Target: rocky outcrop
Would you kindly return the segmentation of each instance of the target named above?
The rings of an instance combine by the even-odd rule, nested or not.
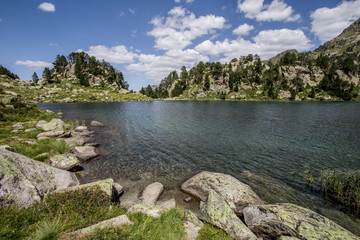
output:
[[[235,178],[227,174],[217,173],[202,171],[186,181],[181,185],[181,189],[185,192],[190,194],[198,198],[202,201],[206,201],[208,195],[211,190],[213,190],[217,193],[224,198],[225,201],[231,204],[233,209],[237,214],[241,214],[242,209],[249,204],[254,203],[262,203],[261,199],[257,195],[249,186],[241,182]]]
[[[80,229],[72,233],[75,234],[89,234],[96,230],[107,228],[119,227],[120,226],[125,225],[129,225],[133,224],[126,215],[120,215],[120,216],[107,220],[100,222],[94,225],[90,226],[86,228]]]
[[[156,182],[149,185],[144,189],[140,198],[141,201],[146,204],[155,204],[157,200],[163,191],[164,187],[161,183],[157,182]]]
[[[52,167],[44,163],[33,160],[25,156],[2,149],[0,149],[0,204],[5,205],[14,203],[23,207],[27,207],[37,202],[44,197],[47,193],[69,187],[79,185],[79,182],[74,173],[72,173]]]
[[[53,156],[49,159],[49,164],[54,167],[64,170],[71,171],[77,171],[82,169],[81,165],[79,161],[74,154],[68,153],[64,153],[66,154],[61,154]]]
[[[201,205],[200,209],[198,214],[200,219],[212,224],[217,227],[223,230],[232,237],[237,240],[252,239],[258,239],[245,225],[235,214],[226,201],[218,194],[214,191],[210,189],[206,202]]]
[[[74,150],[74,154],[80,159],[84,161],[87,161],[92,159],[98,156],[98,153],[96,153],[95,148],[96,147],[88,146],[83,146],[79,147],[75,147]]]
[[[360,239],[360,238],[356,236],[327,218],[308,209],[300,207],[296,205],[287,203],[282,204],[264,205],[250,205],[243,210],[245,222],[252,231],[259,237],[266,239],[277,239],[288,236],[300,239],[350,239]]]

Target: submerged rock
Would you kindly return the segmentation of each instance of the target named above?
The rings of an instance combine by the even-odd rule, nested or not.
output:
[[[56,155],[50,158],[49,163],[52,166],[61,169],[69,171],[76,171],[82,169],[80,162],[76,157],[74,154],[69,153],[65,153],[65,154]]]
[[[155,182],[147,186],[143,191],[141,196],[140,197],[140,201],[141,199],[143,203],[150,204],[155,204],[157,200],[163,191],[164,190],[164,186],[159,182]]]
[[[103,124],[97,121],[93,121],[89,124],[92,126],[96,127],[100,127],[105,126]]]
[[[325,217],[305,208],[300,207],[296,205],[287,203],[281,203],[283,204],[263,205],[250,205],[243,210],[245,221],[248,226],[258,237],[262,237],[264,239],[276,239],[288,236],[301,239],[355,239],[360,239],[360,238]]]
[[[225,200],[213,190],[210,190],[206,202],[201,205],[200,209],[198,214],[200,219],[212,224],[217,227],[223,230],[232,237],[237,240],[250,239],[258,239],[245,225],[236,215]]]
[[[23,207],[27,207],[37,202],[44,197],[47,193],[73,186],[79,185],[79,182],[74,173],[58,169],[41,162],[36,161],[25,156],[2,149],[0,149],[0,205],[5,205],[14,203]]]
[[[198,198],[203,201],[206,201],[208,195],[211,190],[213,190],[223,197],[225,201],[232,204],[234,209],[237,214],[241,214],[242,209],[251,203],[262,203],[261,199],[257,195],[251,188],[251,187],[241,182],[235,178],[227,174],[217,173],[202,171],[186,181],[181,185],[181,189],[186,192]]]

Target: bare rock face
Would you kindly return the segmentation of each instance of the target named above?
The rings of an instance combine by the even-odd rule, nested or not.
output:
[[[215,191],[211,190],[208,195],[206,202],[201,205],[200,209],[198,214],[200,219],[212,224],[217,227],[223,230],[233,238],[237,240],[251,239],[256,240],[257,238],[235,214],[226,201],[219,195]]]
[[[206,171],[202,171],[186,181],[181,185],[181,189],[185,192],[190,194],[198,198],[202,201],[206,201],[207,198],[210,191],[213,190],[217,193],[224,198],[225,201],[232,205],[232,207],[236,214],[241,214],[242,209],[248,205],[254,203],[261,204],[262,201],[257,195],[251,188],[251,187],[241,182],[235,178],[229,175],[220,173],[215,173]]]
[[[25,156],[2,149],[0,149],[0,205],[5,205],[14,203],[22,207],[28,207],[43,198],[48,193],[57,190],[67,188],[67,187],[79,185],[79,182],[74,173],[73,173],[55,168],[44,163],[33,160]]]
[[[148,204],[155,204],[157,200],[163,191],[164,190],[164,186],[160,183],[158,181],[147,186],[143,191],[142,195],[140,197],[140,201],[141,199],[143,203]]]
[[[290,239],[323,239],[327,240],[334,239],[355,239],[359,240],[360,238],[325,217],[305,208],[300,207],[296,205],[287,203],[281,203],[283,204],[263,205],[250,205],[243,210],[245,221],[249,228],[259,237],[266,239],[288,239],[285,237],[292,237]]]
[[[78,160],[74,154],[69,153],[65,153],[65,154],[56,155],[50,158],[49,163],[52,166],[63,170],[72,171],[76,171],[80,169],[81,169],[81,165],[79,160]]]
[[[98,155],[95,150],[95,147],[89,146],[83,146],[81,147],[75,147],[74,150],[74,154],[80,159],[84,161],[87,161],[94,158],[98,156]]]

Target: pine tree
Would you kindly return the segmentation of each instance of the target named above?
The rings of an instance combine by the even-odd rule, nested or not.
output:
[[[34,72],[32,76],[32,79],[34,83],[37,83],[39,79],[38,76],[36,72]]]

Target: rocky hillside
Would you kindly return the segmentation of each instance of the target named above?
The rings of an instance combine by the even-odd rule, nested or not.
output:
[[[259,56],[250,54],[246,57],[234,58],[229,64],[213,63],[205,63],[201,62],[189,70],[183,67],[179,76],[176,71],[171,72],[158,86],[143,88],[140,92],[154,98],[160,98],[207,99],[264,100],[360,100],[359,93],[360,29],[360,18],[346,29],[337,37],[312,52],[300,53],[295,50],[288,50],[266,61],[262,61]]]
[[[53,64],[53,69],[45,68],[43,74],[43,78],[39,79],[35,72],[33,76],[33,81],[25,81],[19,80],[17,76],[9,71],[5,68],[1,67],[0,82],[0,96],[3,107],[12,103],[18,100],[29,103],[64,102],[96,102],[101,101],[105,102],[128,101],[145,101],[151,99],[143,95],[128,90],[128,85],[124,78],[123,74],[108,63],[104,61],[101,62],[83,52],[79,53],[72,53],[67,57],[58,55]]]

